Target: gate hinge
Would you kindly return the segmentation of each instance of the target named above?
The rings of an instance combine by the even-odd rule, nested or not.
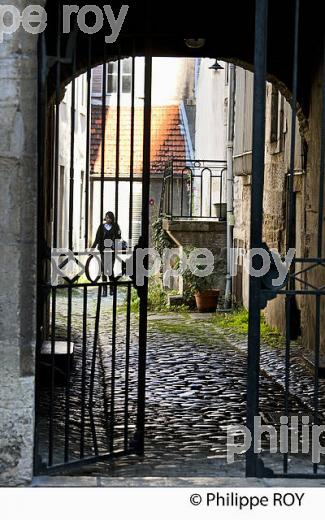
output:
[[[261,277],[260,305],[260,309],[264,309],[269,301],[273,299],[277,296],[279,290],[281,290],[286,286],[289,273],[288,272],[283,281],[280,285],[273,285],[273,281],[279,279],[279,271],[269,248],[265,242],[263,242],[262,247],[267,253],[270,259],[270,266],[266,274]]]

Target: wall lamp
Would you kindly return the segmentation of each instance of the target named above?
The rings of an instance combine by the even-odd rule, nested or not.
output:
[[[221,70],[225,69],[218,63],[217,59],[215,59],[215,63],[208,68],[216,71]]]

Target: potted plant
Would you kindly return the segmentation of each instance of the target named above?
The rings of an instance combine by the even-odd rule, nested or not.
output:
[[[207,280],[203,278],[199,278],[200,281],[206,281],[206,284],[202,283],[198,283],[196,292],[194,294],[197,308],[199,312],[215,312],[217,307],[220,293],[220,290],[216,288],[213,288],[213,284]]]
[[[194,301],[199,312],[215,312],[217,307],[220,293],[220,289],[216,288],[217,284],[216,274],[214,272],[209,275],[203,277],[197,275],[188,269],[183,273],[183,291],[184,299],[190,306]]]

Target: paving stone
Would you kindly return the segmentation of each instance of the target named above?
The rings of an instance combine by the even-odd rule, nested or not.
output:
[[[176,322],[190,323],[188,334],[167,334],[155,329],[155,316],[150,316],[148,338],[146,397],[147,395],[145,453],[144,457],[133,456],[123,457],[112,463],[101,463],[87,470],[87,475],[95,475],[101,478],[101,485],[113,485],[112,482],[122,482],[119,477],[134,479],[139,483],[129,485],[155,485],[149,477],[189,477],[244,476],[246,458],[242,456],[232,465],[225,463],[226,431],[229,424],[239,426],[244,424],[246,411],[246,346],[235,347],[221,331],[215,331],[213,345],[198,343],[194,333],[191,315],[183,317],[178,316]],[[111,339],[108,314],[106,325],[100,329],[98,350],[95,359],[96,372],[93,404],[94,418],[98,444],[101,451],[108,450],[106,430],[110,420],[103,403],[110,403],[111,375]],[[80,438],[80,404],[82,384],[82,340],[80,336],[80,322],[75,320],[72,333],[75,346],[75,368],[72,375],[71,393],[70,452],[78,457]],[[125,323],[123,316],[119,316],[117,327],[115,396],[116,430],[122,434],[124,411],[125,363]],[[284,395],[282,387],[262,374],[260,392],[262,410],[269,414],[283,411]],[[60,459],[63,453],[65,388],[57,388],[54,403],[56,459]],[[130,355],[130,383],[129,406],[130,440],[135,430],[137,402],[137,355]],[[89,396],[89,377],[92,364],[93,324],[95,313],[91,311],[88,326],[88,342],[86,370],[87,380],[86,395]],[[47,450],[46,432],[49,396],[44,393],[42,403],[43,421],[39,430],[45,454]],[[91,456],[93,443],[87,400],[85,442],[88,451]],[[58,297],[57,321],[64,331],[65,318],[64,310]],[[207,326],[207,321],[195,317],[195,328],[203,331]],[[138,338],[135,333],[131,338],[130,354],[136,354]],[[271,352],[272,370],[276,371],[277,359]],[[123,448],[123,438],[119,434],[117,444]],[[132,315],[132,328],[137,329],[137,323]],[[281,468],[282,459],[278,458],[274,464]],[[268,359],[265,351],[262,363],[267,365]],[[308,395],[308,385],[301,385]],[[167,321],[169,316],[163,316],[160,321]],[[159,479],[165,483],[174,479]],[[294,407],[298,408],[298,403],[293,401]],[[297,465],[306,463],[297,461]],[[110,476],[107,481],[103,477]]]
[[[98,481],[97,477],[76,477],[64,476],[44,476],[34,477],[32,483],[32,487],[98,487]]]

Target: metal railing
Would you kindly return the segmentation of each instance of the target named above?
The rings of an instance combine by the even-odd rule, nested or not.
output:
[[[160,216],[172,219],[191,219],[206,218],[217,219],[221,221],[226,221],[226,162],[219,160],[189,160],[185,161],[177,159],[173,159],[166,164],[163,180],[160,203]]]

